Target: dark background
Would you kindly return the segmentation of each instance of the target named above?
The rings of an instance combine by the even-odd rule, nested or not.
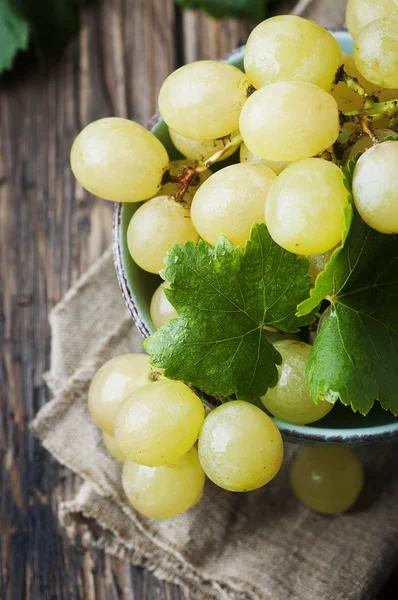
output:
[[[111,242],[112,204],[92,197],[77,185],[69,169],[69,153],[73,139],[86,124],[97,118],[114,115],[128,117],[145,124],[156,108],[158,90],[165,77],[180,64],[202,58],[218,58],[243,43],[254,24],[229,20],[214,21],[200,13],[189,11],[183,14],[175,7],[173,0],[100,0],[95,4],[82,5],[79,11],[80,30],[68,45],[60,58],[41,68],[26,64],[0,81],[0,600],[92,600],[135,599],[182,600],[185,596],[174,586],[160,582],[147,572],[111,558],[98,551],[84,549],[79,539],[68,539],[56,520],[59,501],[73,496],[81,481],[54,460],[29,433],[28,424],[37,411],[49,398],[41,376],[49,364],[50,339],[47,313],[76,280]],[[378,600],[398,598],[398,579],[395,575]],[[280,0],[273,10],[287,13],[294,0]]]

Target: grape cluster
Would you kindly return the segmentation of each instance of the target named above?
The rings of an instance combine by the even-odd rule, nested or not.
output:
[[[159,92],[159,107],[173,143],[185,159],[171,162],[163,145],[152,133],[128,119],[106,118],[90,124],[77,136],[71,151],[71,168],[82,186],[102,198],[120,202],[142,202],[131,219],[126,236],[131,257],[143,270],[157,274],[164,268],[164,258],[175,244],[204,240],[213,245],[222,234],[236,246],[245,247],[254,223],[266,223],[271,239],[289,252],[308,257],[312,285],[341,243],[345,224],[345,211],[351,201],[341,168],[362,153],[354,168],[352,178],[353,202],[362,219],[377,232],[398,234],[398,145],[395,140],[398,122],[398,1],[348,0],[347,23],[355,42],[354,58],[344,55],[331,33],[311,21],[295,16],[279,16],[264,21],[249,35],[244,58],[244,72],[228,64],[207,59],[181,67],[167,78]],[[276,333],[273,341],[282,358],[277,385],[257,402],[261,408],[233,397],[210,412],[207,418],[197,392],[184,383],[167,380],[161,372],[154,372],[146,356],[126,355],[109,362],[97,373],[90,388],[89,405],[94,420],[104,432],[104,444],[117,459],[124,460],[123,485],[130,502],[145,515],[163,519],[181,513],[200,500],[206,474],[215,483],[230,491],[252,490],[272,480],[282,463],[283,449],[280,433],[266,412],[283,421],[305,426],[324,417],[334,406],[325,401],[313,402],[304,377],[311,345]],[[345,511],[355,500],[362,485],[362,469],[350,451],[308,450],[293,464],[292,481],[296,493],[309,507],[326,512]],[[159,329],[178,316],[160,285],[153,296],[150,309],[154,326]],[[213,173],[210,168],[241,148],[236,162]],[[330,494],[337,476],[345,477],[347,494]],[[331,314],[326,310],[320,319],[319,328]]]

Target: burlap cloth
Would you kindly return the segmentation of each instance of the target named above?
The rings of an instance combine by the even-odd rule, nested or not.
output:
[[[297,448],[288,444],[283,468],[273,482],[264,488],[247,494],[227,493],[208,482],[202,503],[184,515],[165,522],[152,521],[137,514],[126,501],[120,484],[121,466],[109,456],[103,447],[100,432],[90,419],[87,407],[87,390],[92,376],[105,361],[121,353],[142,351],[142,341],[124,305],[116,277],[110,248],[76,284],[50,314],[52,337],[51,368],[46,378],[54,398],[39,412],[31,429],[55,457],[85,480],[74,500],[61,503],[60,519],[69,530],[79,529],[86,544],[102,548],[108,553],[154,570],[158,577],[181,584],[193,599],[329,600],[373,598],[398,560],[398,480],[394,446],[359,450],[367,475],[366,487],[359,507],[341,516],[329,517],[317,515],[302,506],[292,494],[288,480],[289,463]],[[296,11],[329,26],[340,26],[343,22],[344,0],[301,1]]]

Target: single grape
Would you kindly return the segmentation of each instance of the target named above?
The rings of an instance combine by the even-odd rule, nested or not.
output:
[[[302,255],[315,255],[322,254],[330,250],[339,243],[345,226],[344,209],[348,204],[348,193],[344,183],[343,173],[334,163],[317,158],[295,162],[282,172],[271,187],[265,207],[265,220],[271,237],[281,246],[290,252]]]
[[[309,83],[297,82],[278,82],[256,91],[251,95],[243,107],[240,119],[240,130],[245,144],[252,153],[269,160],[289,162],[311,157],[322,152],[331,146],[336,140],[339,134],[339,123],[338,108],[335,100],[331,95],[322,89]]]
[[[189,207],[176,201],[170,196],[159,196],[148,201],[138,208],[130,221],[127,233],[127,241],[130,254],[134,261],[143,269],[152,273],[157,273],[165,267],[164,259],[174,244],[182,244],[189,240],[195,243],[199,240],[199,236],[195,229],[191,219]]]
[[[129,460],[125,461],[122,473],[122,486],[129,501],[136,510],[145,516],[156,519],[168,519],[184,512],[199,502],[203,494],[203,489],[205,481],[205,475],[198,459],[197,449],[193,447],[188,453],[168,465],[155,467],[150,467],[137,464]]]
[[[149,357],[145,354],[126,354],[114,358],[105,363],[97,372],[94,377],[89,388],[88,395],[88,406],[92,417],[95,423],[104,431],[113,437],[114,433],[114,421],[118,407],[123,400],[132,392],[141,387],[148,385],[150,375],[153,370],[149,362]]]
[[[346,19],[347,27],[353,39],[356,39],[365,26],[374,21],[383,17],[398,16],[398,9],[393,0],[348,0],[346,11]]]
[[[276,82],[297,81],[314,84],[330,92],[334,78],[342,60],[342,53],[338,43],[331,33],[313,21],[296,16],[288,15],[281,15],[265,20],[254,28],[247,41],[244,58],[244,68],[249,79],[256,88],[260,88]]]
[[[319,273],[323,271],[330,260],[335,248],[333,248],[326,253],[309,256],[306,256],[309,262],[309,273],[311,280],[311,284],[314,285],[317,277]]]
[[[164,282],[156,290],[152,297],[150,307],[150,314],[152,322],[157,329],[167,324],[172,319],[178,317],[177,312],[167,298],[164,291],[164,287],[168,287],[168,283]]]
[[[232,491],[248,491],[256,489],[268,483],[279,471],[283,458],[283,443],[279,430],[271,419],[264,412],[254,405],[244,401],[230,401],[216,408],[207,416],[199,438],[199,460],[207,476],[220,487]]]
[[[121,462],[123,462],[126,460],[126,456],[122,453],[114,437],[105,431],[103,431],[102,434],[104,444],[110,454],[116,459]]]
[[[243,142],[240,147],[240,163],[248,163],[261,164],[269,168],[277,175],[279,174],[288,166],[289,162],[281,162],[269,160],[264,159],[254,154],[248,149]]]
[[[160,189],[162,177],[168,166],[169,161],[167,152],[159,140],[151,133],[139,124],[123,118],[109,117],[92,122],[83,129],[74,141],[71,151],[71,168],[76,178],[86,190],[104,199],[119,202],[137,202],[150,198]]]
[[[358,153],[362,153],[373,145],[371,138],[367,135],[363,134],[350,148],[344,156],[344,163],[346,163],[350,160],[356,157]],[[398,135],[392,130],[388,129],[375,129],[374,133],[379,140],[382,141],[386,138],[390,136],[394,136]]]
[[[195,194],[204,181],[212,175],[212,171],[208,169],[196,175],[189,185],[183,196],[183,199],[186,204],[190,205]],[[194,168],[197,164],[191,160],[183,159],[179,160],[171,161],[169,165],[169,171],[171,176],[175,176],[177,177],[181,175],[185,172],[186,167]],[[160,190],[158,196],[178,196],[182,193],[184,186],[182,183],[176,182],[169,182],[164,184]]]
[[[198,191],[194,198],[191,209],[192,221],[200,236],[214,246],[221,233],[225,236],[235,245],[240,245],[243,249],[250,236],[251,227],[256,223],[264,222],[264,209],[269,189],[276,176],[270,169],[260,164],[241,163],[229,166],[213,174]]]
[[[292,465],[290,474],[293,490],[296,496],[309,508],[320,513],[329,514],[343,513],[353,506],[359,496],[363,486],[364,477],[362,465],[350,448],[333,446],[307,447],[296,455]]]
[[[125,399],[118,409],[115,421],[115,438],[122,452],[131,460],[137,463],[152,467],[168,464],[172,462],[188,452],[195,443],[197,439],[204,420],[204,408],[198,396],[180,381],[160,380],[137,390]]]
[[[369,149],[359,158],[354,171],[352,186],[355,204],[363,220],[371,227],[382,233],[391,234],[398,234],[398,143],[394,141],[385,141]]]
[[[365,27],[360,33],[356,41],[354,49],[354,58],[356,66],[363,76],[375,84],[387,88],[398,88],[398,16],[395,17],[386,17],[372,22]]]
[[[278,419],[292,424],[305,425],[317,421],[327,415],[334,405],[324,400],[315,404],[310,394],[306,381],[306,365],[313,346],[303,342],[291,340],[284,340],[273,343],[275,347],[282,357],[282,365],[278,366],[279,380],[275,387],[269,389],[265,395],[261,397],[262,402],[269,412]]]
[[[160,90],[159,97],[159,107],[161,115],[168,126],[183,136],[197,140],[209,140],[216,139],[229,135],[238,128],[240,111],[246,99],[250,85],[246,75],[235,67],[226,63],[212,60],[204,60],[192,63],[179,68],[167,77]]]
[[[182,154],[189,159],[198,161],[199,162],[204,162],[207,160],[217,152],[223,149],[225,146],[231,139],[239,134],[239,130],[236,130],[227,136],[220,139],[198,140],[188,138],[178,133],[171,129],[169,129],[170,137],[174,145],[179,151]],[[223,158],[225,159],[232,155],[237,148],[233,147],[226,152]]]

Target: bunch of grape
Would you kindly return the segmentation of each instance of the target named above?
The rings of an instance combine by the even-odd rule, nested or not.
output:
[[[396,134],[398,108],[398,0],[348,0],[347,22],[355,41],[354,59],[343,54],[333,35],[315,23],[296,16],[279,16],[264,21],[249,35],[244,58],[245,73],[228,64],[207,59],[179,68],[166,79],[159,93],[159,107],[173,143],[186,160],[169,162],[167,151],[156,137],[135,122],[119,118],[105,118],[90,124],[77,136],[71,152],[72,171],[85,188],[104,199],[120,202],[143,202],[133,215],[127,233],[130,256],[144,270],[157,274],[164,268],[164,258],[174,245],[202,239],[213,245],[222,233],[235,245],[245,247],[253,224],[265,222],[272,239],[285,250],[308,257],[312,284],[341,242],[349,196],[340,167],[362,151],[353,174],[353,200],[362,219],[379,233],[398,233],[398,143],[384,140]],[[198,394],[184,383],[167,380],[162,373],[152,374],[147,356],[128,355],[107,363],[97,374],[90,389],[90,408],[96,423],[104,430],[104,442],[117,459],[124,459],[123,485],[131,504],[148,517],[166,518],[178,514],[195,504],[202,494],[205,474],[223,488],[236,491],[252,490],[266,483],[275,476],[282,462],[283,449],[279,431],[263,409],[235,398],[214,409],[206,418]],[[308,506],[326,512],[345,511],[355,500],[363,483],[361,466],[349,450],[308,450],[293,464],[292,481],[296,493]],[[311,400],[305,378],[305,369],[311,347],[305,342],[276,335],[275,345],[283,359],[277,384],[258,403],[280,420],[302,425],[322,419],[332,408],[332,403]],[[178,316],[160,285],[151,301],[151,318],[157,329]],[[234,153],[240,147],[240,161],[212,173],[211,167]],[[349,482],[336,497],[331,492],[338,474]]]

